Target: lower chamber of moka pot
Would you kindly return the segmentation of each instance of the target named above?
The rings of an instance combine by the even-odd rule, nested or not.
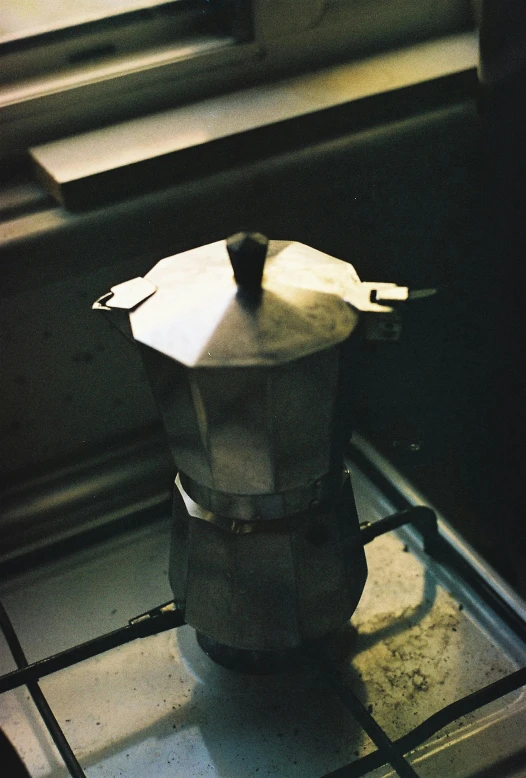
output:
[[[226,518],[195,503],[179,484],[174,493],[173,530],[170,558],[170,582],[175,600],[184,611],[187,624],[195,630],[196,647],[217,665],[241,673],[261,675],[286,672],[302,665],[312,650],[343,660],[352,650],[353,633],[348,623],[360,599],[367,576],[366,562],[350,479],[346,477],[334,495],[299,512],[279,518],[254,521]]]

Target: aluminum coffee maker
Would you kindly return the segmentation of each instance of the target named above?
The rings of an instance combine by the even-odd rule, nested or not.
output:
[[[174,599],[210,654],[285,652],[328,635],[352,617],[368,575],[350,478],[344,467],[344,450],[352,434],[348,390],[353,368],[349,355],[349,340],[358,323],[369,339],[392,340],[398,337],[399,319],[392,303],[407,298],[407,289],[394,284],[362,283],[352,265],[296,242],[270,241],[258,233],[243,233],[161,260],[146,275],[115,286],[94,304],[94,308],[111,313],[120,329],[139,344],[147,375],[163,420],[178,475],[174,489],[173,526],[169,573]]]

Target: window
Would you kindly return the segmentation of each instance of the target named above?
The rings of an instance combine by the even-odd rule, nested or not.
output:
[[[34,0],[26,0],[23,4],[16,0],[5,0],[0,29],[0,44],[42,35],[99,21],[113,17],[122,19],[123,15],[135,12],[135,18],[144,21],[151,18],[157,10],[161,15],[165,12],[171,14],[181,6],[181,2],[170,2],[160,3],[156,0],[78,0],[74,5],[66,0],[57,0],[43,4]]]
[[[63,0],[43,4],[33,0],[4,0],[0,21],[0,156],[11,159],[36,144],[177,105],[188,100],[329,63],[458,31],[471,25],[471,0],[341,0],[174,0],[162,3],[146,0],[84,0],[73,4]]]

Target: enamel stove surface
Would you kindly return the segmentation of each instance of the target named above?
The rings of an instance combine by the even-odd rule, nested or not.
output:
[[[331,690],[299,670],[276,676],[243,676],[217,666],[201,651],[192,628],[186,627],[136,641],[43,679],[40,684],[78,759],[89,778],[220,776],[224,778],[255,778],[261,776],[320,778],[375,749],[372,743]],[[351,653],[342,665],[343,674],[392,739],[400,737],[437,710],[526,664],[525,645],[462,583],[421,551],[410,529],[380,537],[366,547],[369,576],[362,599],[352,619]],[[119,537],[3,583],[0,592],[30,662],[123,625],[130,618],[171,598],[167,572],[170,526],[168,520]],[[526,748],[526,694],[518,690],[447,727],[408,757],[421,777],[526,776],[515,755]],[[0,725],[17,749],[34,778],[64,778],[67,774],[25,688],[0,695]],[[361,521],[375,521],[395,509],[351,462],[352,478]],[[0,673],[15,669],[4,642],[0,644]],[[384,766],[369,774],[378,778],[395,773]],[[494,772],[479,772],[495,764]],[[512,762],[515,766],[511,772],[503,767]]]

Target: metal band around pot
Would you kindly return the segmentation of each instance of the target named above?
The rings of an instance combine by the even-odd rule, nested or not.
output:
[[[339,470],[337,473],[331,472],[319,479],[306,485],[280,493],[247,495],[233,494],[217,491],[196,482],[180,470],[179,476],[182,487],[191,499],[207,510],[221,516],[244,521],[259,521],[280,519],[315,507],[334,496],[335,491],[341,484],[342,474]]]

